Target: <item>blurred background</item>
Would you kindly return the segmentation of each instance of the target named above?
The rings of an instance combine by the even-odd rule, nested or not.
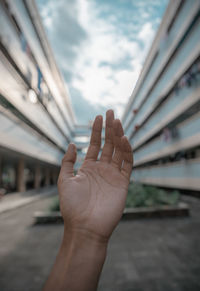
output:
[[[80,166],[87,151],[93,118],[98,114],[105,115],[106,110],[111,108],[115,110],[115,117],[122,119],[125,135],[129,138],[134,154],[134,163],[132,179],[136,182],[130,185],[126,208],[134,212],[122,221],[114,234],[110,244],[109,253],[99,286],[99,290],[200,290],[200,240],[199,236],[200,218],[200,77],[200,0],[112,0],[108,1],[92,0],[0,0],[0,219],[0,243],[1,269],[0,290],[40,290],[46,278],[54,260],[62,234],[62,224],[50,224],[46,212],[56,212],[60,221],[56,185],[61,161],[69,143],[73,142],[77,145],[78,155],[76,165],[76,171]],[[40,219],[49,223],[35,225]],[[149,219],[138,219],[147,215]]]

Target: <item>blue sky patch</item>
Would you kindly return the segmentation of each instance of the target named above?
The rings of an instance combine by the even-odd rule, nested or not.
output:
[[[113,108],[117,117],[120,117],[134,88],[147,54],[166,8],[168,0],[100,0],[37,0],[37,2],[47,35],[55,55],[56,60],[65,80],[70,92],[71,99],[78,123],[86,124],[93,119],[96,114],[105,114],[106,109]]]

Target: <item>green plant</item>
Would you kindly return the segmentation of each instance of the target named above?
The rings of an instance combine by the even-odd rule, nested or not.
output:
[[[58,194],[57,196],[53,197],[51,203],[49,207],[49,211],[51,212],[56,211],[60,211],[60,207]]]
[[[174,205],[178,203],[179,197],[180,196],[178,191],[167,192],[167,191],[158,188],[153,186],[145,186],[141,184],[134,182],[136,183],[130,183],[126,202],[126,207],[147,207],[151,206],[168,205]]]

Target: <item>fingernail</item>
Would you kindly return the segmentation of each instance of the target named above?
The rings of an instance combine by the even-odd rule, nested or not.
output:
[[[75,147],[76,146],[72,143],[70,143],[68,147],[69,152],[70,151],[74,151]]]

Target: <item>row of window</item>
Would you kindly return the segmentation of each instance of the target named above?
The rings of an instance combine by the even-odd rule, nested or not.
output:
[[[35,69],[37,72],[37,84],[37,88],[32,89],[30,85],[34,83],[32,79],[34,77],[31,70],[27,70],[27,72],[26,76],[23,76],[27,81],[29,89],[27,93],[27,95],[22,96],[24,100],[34,103],[40,102],[44,107],[44,109],[48,112],[50,116],[53,120],[57,127],[59,131],[60,131],[67,141],[69,141],[69,138],[62,129],[61,127],[65,124],[66,124],[65,128],[67,128],[67,122],[64,117],[58,105],[50,92],[50,91],[44,79],[40,69],[32,53],[29,45],[16,19],[14,15],[12,14],[8,4],[7,1],[4,1],[4,8],[6,8],[7,13],[19,39],[21,44],[21,50],[22,50],[24,54],[26,54],[28,60],[34,65]],[[60,126],[58,122],[54,119],[58,119],[58,115],[56,111],[55,116],[55,117],[49,112],[47,107],[50,101],[54,103],[53,107],[50,108],[54,108],[54,112],[56,109],[62,117],[63,121],[62,122],[62,126]],[[22,74],[20,70],[20,75]]]
[[[191,32],[198,20],[200,15],[199,11],[197,11],[196,15],[185,32],[183,36],[177,45],[173,53],[170,57],[167,63],[162,70],[157,79],[154,80],[153,84],[146,94],[141,103],[141,98],[137,97],[140,95],[141,88],[142,89],[144,90],[145,84],[147,78],[150,80],[149,78],[155,63],[158,57],[158,55],[163,51],[158,51],[156,52],[152,61],[149,67],[144,79],[141,84],[141,85],[138,89],[137,94],[134,100],[134,101],[130,107],[129,111],[129,115],[130,113],[131,107],[133,112],[136,111],[138,112],[144,104],[148,98],[148,97],[157,85],[158,81],[160,80],[162,76],[167,70],[169,66],[169,64],[173,62],[177,55],[179,49],[182,45]],[[186,1],[182,1],[179,6],[177,11],[176,18],[177,20],[178,15],[183,9],[185,2]],[[130,116],[128,124],[126,123],[125,129],[127,130],[132,123],[134,119],[134,116],[128,115]],[[140,100],[140,103],[139,108],[137,105],[137,108],[133,108],[134,102],[138,103]],[[166,35],[165,38],[165,42],[166,42],[168,38]],[[169,34],[171,31],[172,25],[168,32]],[[174,23],[175,21],[176,20],[172,21]],[[138,102],[135,101],[139,100]]]

